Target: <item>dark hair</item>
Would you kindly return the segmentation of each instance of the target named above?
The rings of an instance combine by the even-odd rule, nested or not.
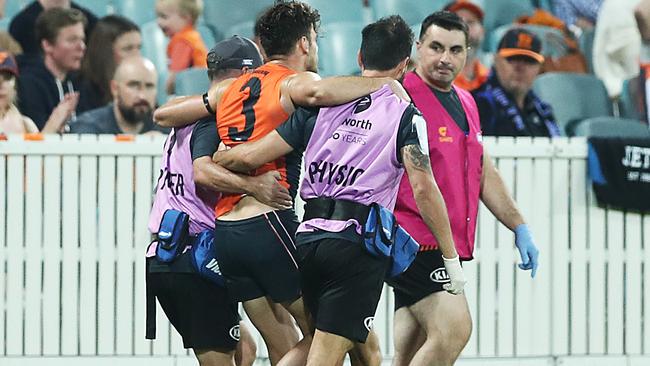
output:
[[[124,17],[117,15],[109,15],[99,19],[90,35],[87,45],[87,49],[81,67],[81,72],[85,80],[89,81],[99,92],[102,103],[109,103],[112,98],[110,91],[110,83],[117,65],[115,63],[113,48],[114,42],[122,35],[133,31],[140,32],[139,27],[132,21]]]
[[[67,9],[61,8],[52,8],[42,12],[37,18],[35,24],[35,33],[36,39],[40,46],[41,41],[45,39],[50,43],[55,43],[60,30],[59,29],[80,23],[85,27],[87,23],[87,20],[84,14],[79,10],[72,8]]]
[[[459,30],[463,32],[465,36],[466,44],[469,40],[469,32],[467,24],[455,13],[448,11],[437,11],[426,17],[423,22],[420,30],[419,39],[421,40],[424,35],[428,29],[431,25],[435,25],[449,31],[454,30]]]
[[[296,1],[281,1],[262,13],[255,23],[255,35],[259,37],[263,49],[268,57],[272,57],[276,55],[289,55],[292,51],[296,43],[304,36],[310,41],[310,31],[312,28],[317,32],[320,21],[320,16],[317,10],[307,4]]]
[[[413,32],[401,16],[397,15],[393,15],[379,20],[364,27],[362,31],[362,39],[360,51],[361,60],[365,68],[371,70],[384,71],[392,69],[410,55],[414,37]]]

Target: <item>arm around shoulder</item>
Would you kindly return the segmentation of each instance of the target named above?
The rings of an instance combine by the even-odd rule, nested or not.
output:
[[[247,172],[257,168],[266,163],[285,155],[294,149],[274,130],[260,140],[239,145],[231,149],[217,152],[214,161],[229,170],[240,172]]]
[[[205,97],[201,95],[187,96],[175,98],[165,104],[154,111],[153,116],[155,123],[163,127],[182,127],[195,122],[200,119],[211,116],[211,112],[216,111],[219,102],[224,92],[234,79],[227,79],[217,84],[212,86]],[[210,107],[211,111],[208,110],[206,103]]]
[[[283,87],[283,94],[287,92],[295,105],[306,106],[331,106],[346,103],[362,97],[371,93],[379,89],[385,85],[396,81],[390,78],[375,78],[355,76],[339,76],[322,79],[316,74],[312,72],[301,72],[289,78]]]

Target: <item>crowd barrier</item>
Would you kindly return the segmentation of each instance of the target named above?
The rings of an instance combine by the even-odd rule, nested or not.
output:
[[[107,364],[120,360],[123,364],[189,365],[195,363],[162,313],[158,311],[158,339],[154,342],[144,340],[144,250],[150,239],[147,224],[154,184],[160,176],[159,164],[164,137],[139,136],[135,139],[117,139],[113,136],[64,136],[47,136],[43,141],[26,141],[19,135],[0,142],[0,353],[0,365],[44,365]],[[586,143],[584,139],[485,138],[485,144],[530,226],[541,253],[539,270],[536,279],[515,267],[519,260],[511,232],[497,222],[485,207],[480,207],[475,260],[463,265],[469,282],[466,291],[473,320],[473,334],[458,364],[539,365],[650,365],[650,216],[598,207],[587,180]],[[392,357],[392,291],[386,287],[378,308],[375,323],[387,365]],[[265,350],[258,337],[260,364],[265,364]]]

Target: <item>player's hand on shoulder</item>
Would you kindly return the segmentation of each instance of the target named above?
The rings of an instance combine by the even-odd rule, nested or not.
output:
[[[258,176],[252,177],[250,178],[254,180],[250,194],[254,196],[260,202],[276,209],[288,209],[293,207],[293,202],[288,190],[278,182],[281,178],[279,171],[270,171]]]
[[[447,273],[451,282],[443,285],[443,288],[448,292],[455,295],[462,294],[464,290],[464,287],[467,281],[466,281],[463,270],[460,264],[459,256],[454,257],[456,258],[448,259],[443,257],[444,266]]]

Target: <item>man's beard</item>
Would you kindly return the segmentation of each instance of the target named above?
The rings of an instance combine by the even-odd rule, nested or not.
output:
[[[147,105],[146,108],[139,108],[140,106],[129,107],[123,104],[121,100],[118,99],[118,107],[122,116],[126,122],[133,125],[151,118],[152,108]]]

